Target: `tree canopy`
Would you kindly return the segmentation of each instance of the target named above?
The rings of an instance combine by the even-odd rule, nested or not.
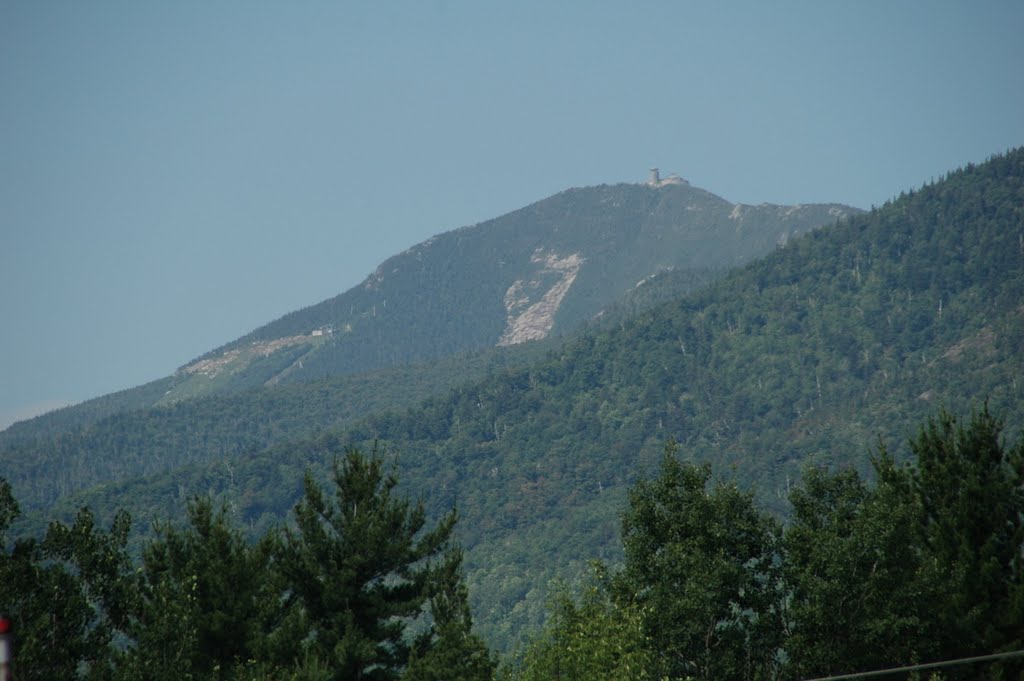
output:
[[[441,678],[490,679],[496,661],[473,631],[461,568],[462,550],[450,540],[457,516],[453,510],[430,528],[423,506],[394,493],[397,479],[376,450],[369,455],[348,448],[334,465],[334,494],[328,494],[308,475],[304,495],[295,508],[294,523],[250,543],[224,507],[216,511],[209,499],[197,498],[190,504],[186,528],[163,523],[143,551],[140,567],[134,568],[126,549],[130,518],[120,514],[108,532],[96,528],[91,512],[83,508],[72,527],[54,521],[42,542],[23,538],[7,549],[6,531],[19,512],[8,483],[0,478],[0,611],[10,616],[17,639],[17,679],[73,678],[159,681],[165,679],[436,679]]]
[[[580,596],[562,594],[553,602],[550,619],[509,672],[510,678],[621,678],[621,665],[631,661],[631,678],[767,679],[830,676],[1024,649],[1024,532],[1024,435],[1013,444],[1004,443],[1001,424],[985,406],[964,423],[942,410],[909,443],[914,456],[901,465],[881,446],[874,457],[875,482],[869,485],[855,470],[809,467],[790,497],[794,511],[786,527],[777,524],[731,483],[713,482],[709,467],[680,460],[674,446],[669,446],[657,477],[634,485],[623,519],[624,565],[607,578],[584,587]],[[1017,658],[942,671],[945,678],[1017,679],[1024,664]]]

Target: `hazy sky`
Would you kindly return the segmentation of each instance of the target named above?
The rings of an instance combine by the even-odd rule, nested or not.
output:
[[[40,405],[81,400],[162,377],[189,360],[291,310],[318,302],[356,285],[385,258],[442,231],[498,216],[571,186],[642,180],[653,165],[731,200],[746,203],[843,202],[867,208],[961,165],[1024,144],[1024,13],[1023,2],[616,2],[227,2],[102,2],[7,0],[0,4],[0,427]]]

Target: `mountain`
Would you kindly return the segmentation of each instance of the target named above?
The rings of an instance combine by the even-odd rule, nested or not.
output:
[[[169,404],[204,395],[232,393],[264,385],[308,381],[442,357],[469,350],[558,335],[597,314],[646,279],[663,271],[681,271],[675,282],[687,289],[704,284],[727,268],[750,261],[795,236],[860,210],[835,203],[790,206],[734,204],[675,178],[655,184],[622,184],[568,190],[493,220],[441,234],[383,262],[362,284],[336,297],[289,314],[182,366],[171,376],[12,425],[0,433],[0,448],[87,425],[121,412]]]
[[[795,206],[737,205],[680,181],[655,185],[621,184],[568,190],[493,220],[441,234],[385,261],[360,285],[340,295],[285,316],[180,368],[161,403],[227,389],[311,380],[427,360],[485,347],[510,345],[563,333],[588,320],[649,276],[669,268],[687,271],[695,281],[761,256],[777,244],[858,211],[836,204]]]
[[[514,348],[561,334],[607,310],[611,320],[707,283],[728,268],[749,261],[789,239],[858,210],[836,204],[788,206],[734,204],[678,179],[654,184],[605,186],[568,190],[494,220],[442,234],[384,262],[365,282],[341,295],[286,316],[183,366],[171,376],[14,425],[0,433],[0,449],[16,488],[28,508],[46,507],[61,496],[82,488],[235,454],[328,427],[337,427],[374,409],[406,407],[425,397],[482,377],[484,368],[536,354],[532,348],[470,359],[466,354],[490,347]],[[261,393],[257,389],[313,382],[314,404],[304,405],[302,388]],[[641,286],[661,274],[662,286]],[[331,406],[347,397],[358,406]],[[420,367],[387,371],[421,361]],[[332,380],[360,373],[364,378]],[[201,405],[185,403],[207,397]]]
[[[854,466],[867,474],[869,452],[880,440],[899,453],[914,427],[941,406],[963,415],[987,400],[992,411],[1008,420],[1010,434],[1024,428],[1024,150],[1017,150],[908,194],[867,215],[857,216],[806,236],[703,289],[572,342],[544,362],[502,375],[408,413],[375,416],[341,438],[348,442],[388,441],[400,453],[404,476],[438,499],[436,511],[457,502],[466,519],[462,537],[470,552],[470,584],[490,640],[507,641],[541,615],[543,585],[588,557],[615,557],[617,521],[628,485],[655,468],[666,440],[674,439],[688,458],[714,462],[718,472],[754,486],[762,502],[783,514],[789,485],[806,465]]]
[[[257,530],[285,515],[296,497],[304,469],[321,470],[345,445],[384,442],[394,451],[405,490],[426,500],[434,514],[458,505],[471,594],[482,630],[500,647],[512,646],[542,616],[545,586],[552,577],[571,576],[588,557],[617,557],[617,520],[628,484],[655,468],[665,441],[675,439],[687,457],[716,462],[716,469],[754,486],[760,498],[783,513],[787,486],[806,465],[867,467],[868,453],[881,440],[898,453],[911,428],[940,406],[962,414],[986,400],[992,412],[1005,417],[1010,435],[1024,426],[1024,150],[1020,149],[962,169],[865,215],[853,216],[797,240],[695,292],[583,333],[524,366],[492,367],[486,378],[406,410],[376,414],[351,427],[203,463],[95,489],[61,501],[64,510],[83,502],[104,513],[125,505],[142,518],[173,517],[188,494],[213,494],[230,504],[240,521]],[[646,284],[674,286],[672,271]]]
[[[315,381],[249,389],[230,394],[214,394],[156,407],[114,412],[84,426],[68,427],[66,423],[43,422],[44,427],[14,429],[0,452],[4,475],[18,490],[20,502],[25,510],[48,509],[62,497],[96,485],[104,486],[193,464],[217,461],[229,466],[236,457],[266,449],[276,443],[350,425],[376,411],[409,408],[433,395],[446,393],[456,386],[481,380],[488,374],[540,358],[551,343],[533,342],[514,346],[462,353],[427,363],[386,368],[360,374],[328,377]],[[89,416],[108,404],[100,400]]]

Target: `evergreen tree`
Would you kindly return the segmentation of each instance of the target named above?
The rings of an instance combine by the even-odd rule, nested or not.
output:
[[[308,473],[305,482],[305,495],[295,507],[295,526],[286,530],[278,564],[287,584],[291,616],[305,622],[306,634],[300,644],[331,668],[337,680],[397,679],[408,661],[407,625],[421,619],[436,571],[433,563],[442,557],[449,544],[456,517],[452,511],[433,528],[425,531],[426,517],[422,503],[413,504],[395,494],[397,478],[387,471],[376,451],[368,458],[356,449],[349,449],[333,466],[335,498],[329,499]]]
[[[898,468],[884,450],[879,458],[881,486],[889,487],[914,509],[916,531],[922,559],[919,582],[929,593],[928,632],[942,657],[956,658],[1024,648],[1024,436],[1011,447],[1002,441],[1003,423],[989,413],[987,404],[962,425],[948,411],[930,419],[910,444],[915,457],[911,464]],[[989,670],[996,677],[1004,673],[1011,679],[1024,669],[1020,662],[995,665]]]
[[[267,657],[271,631],[279,615],[270,562],[275,533],[266,533],[256,544],[250,544],[238,529],[232,527],[225,508],[215,512],[209,499],[196,498],[188,504],[190,527],[179,529],[167,524],[157,527],[157,538],[146,547],[143,557],[142,605],[133,631],[138,643],[131,649],[128,667],[144,678],[181,678],[188,675],[207,676],[215,670],[225,671],[244,661]]]
[[[125,625],[134,605],[135,583],[126,547],[130,516],[119,512],[108,532],[97,528],[89,509],[80,510],[71,528],[59,522],[51,523],[42,542],[29,538],[18,539],[8,551],[6,533],[21,512],[7,481],[0,477],[0,611],[9,618],[17,645],[13,668],[17,679],[103,679],[112,676],[116,655],[111,643],[118,631]]]
[[[459,679],[465,681],[488,681],[494,677],[496,663],[482,640],[472,632],[472,620],[469,607],[467,590],[462,577],[462,549],[457,547],[449,549],[431,580],[430,613],[433,620],[429,631],[419,637],[410,655],[409,665],[402,678],[407,681],[444,681],[448,679]]]

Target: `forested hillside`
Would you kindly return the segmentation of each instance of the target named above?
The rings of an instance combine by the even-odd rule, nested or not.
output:
[[[307,436],[326,429],[343,427],[374,412],[407,408],[459,386],[480,381],[488,375],[539,360],[562,341],[554,338],[457,354],[428,362],[320,379],[304,384],[288,383],[165,403],[162,399],[175,380],[175,376],[19,423],[0,434],[0,449],[9,469],[8,476],[18,489],[23,507],[28,511],[49,506],[60,497],[100,483],[109,484],[194,463],[228,461],[246,451],[258,451],[280,441]],[[596,329],[621,323],[629,316],[713,281],[721,272],[695,270],[662,271],[635,288],[584,327]]]
[[[467,578],[481,630],[490,641],[506,648],[542,617],[545,587],[551,577],[574,573],[587,558],[619,556],[616,522],[629,483],[656,469],[665,441],[675,439],[685,460],[711,461],[745,485],[754,484],[758,499],[774,512],[785,512],[788,493],[808,463],[826,467],[848,465],[867,473],[869,449],[882,439],[901,457],[910,426],[941,406],[962,414],[986,398],[993,413],[1006,417],[1010,434],[1020,430],[1024,403],[1024,306],[1024,151],[1018,150],[961,170],[870,212],[792,241],[766,257],[693,294],[582,335],[528,367],[497,371],[484,381],[429,400],[412,410],[374,415],[356,427],[239,456],[94,490],[62,501],[66,512],[81,502],[107,514],[122,506],[143,518],[174,515],[190,494],[213,494],[228,501],[243,524],[258,529],[283,516],[299,493],[302,473],[310,464],[325,472],[339,442],[383,441],[396,456],[406,491],[425,500],[436,515],[457,504],[464,519],[458,534],[467,549]]]
[[[447,356],[464,351],[549,337],[569,331],[598,313],[649,276],[668,269],[687,270],[690,283],[700,283],[703,273],[729,268],[761,256],[775,245],[859,210],[834,204],[797,206],[742,206],[685,184],[661,186],[622,184],[568,190],[493,220],[441,234],[385,261],[361,284],[336,297],[289,314],[180,368],[165,401],[256,385],[306,381]]]
[[[9,476],[27,510],[47,506],[62,496],[93,485],[160,473],[184,464],[229,460],[238,453],[345,424],[374,411],[404,408],[466,382],[481,379],[489,370],[536,356],[536,344],[578,327],[584,321],[605,325],[708,283],[729,267],[763,254],[774,245],[856,210],[834,205],[744,207],[683,183],[660,186],[621,185],[569,190],[497,219],[440,235],[385,262],[363,285],[325,302],[287,316],[182,368],[172,376],[20,423],[0,433],[0,454],[10,468]],[[496,345],[510,349],[475,355],[471,354]],[[283,386],[312,382],[310,389]],[[533,347],[515,351],[527,340]]]
[[[623,299],[615,313],[620,316],[705,284],[729,268],[765,254],[772,246],[859,210],[834,204],[793,206],[735,204],[685,184],[658,186],[624,184],[570,190],[493,220],[442,234],[386,261],[362,284],[336,297],[288,315],[182,366],[173,375],[29,420],[0,432],[0,449],[90,426],[119,413],[171,405],[209,395],[230,395],[260,387],[311,381],[429,360],[434,361],[470,351],[559,336],[573,330]],[[667,274],[672,283],[645,287],[640,284]],[[408,406],[408,399],[390,406]]]
[[[134,409],[116,409],[123,404],[116,395],[82,406],[88,409],[59,412],[11,428],[0,441],[7,479],[16,487],[24,510],[47,509],[61,497],[98,484],[106,485],[174,469],[187,464],[216,462],[230,467],[237,457],[248,452],[258,452],[278,442],[309,436],[328,429],[344,427],[376,411],[408,408],[433,395],[443,394],[458,385],[481,380],[485,375],[541,358],[550,341],[539,341],[513,346],[463,353],[428,363],[395,367],[360,374],[330,377],[304,384],[287,384]],[[161,393],[158,382],[151,394]]]

